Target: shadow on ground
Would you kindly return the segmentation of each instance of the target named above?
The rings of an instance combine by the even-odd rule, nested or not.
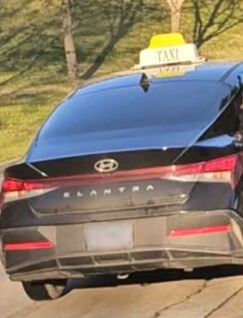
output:
[[[200,279],[209,280],[217,278],[222,278],[230,276],[239,276],[243,274],[243,270],[242,266],[219,266],[217,267],[206,267],[202,269],[196,269],[191,272],[185,272],[182,270],[159,270],[151,272],[143,272],[131,274],[131,276],[124,280],[118,280],[116,276],[95,276],[90,278],[70,280],[67,288],[69,292],[74,289],[94,288],[115,287],[121,285],[131,285],[135,284],[146,285],[150,284],[174,281],[187,280],[196,280]]]

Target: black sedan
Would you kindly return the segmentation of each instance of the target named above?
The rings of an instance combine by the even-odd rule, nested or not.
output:
[[[243,264],[243,201],[242,182],[243,160],[242,151],[243,63],[200,63],[196,65],[184,65],[181,74],[172,70],[167,77],[168,68],[157,73],[157,67],[135,70],[94,81],[76,91],[58,106],[43,125],[23,160],[5,169],[0,204],[1,255],[6,271],[12,280],[21,281],[28,295],[37,300],[58,298],[62,295],[68,279],[112,274],[121,279],[137,271],[151,271],[164,268],[188,269],[225,264]]]

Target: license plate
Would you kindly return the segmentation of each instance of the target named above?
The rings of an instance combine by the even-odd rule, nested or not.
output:
[[[84,227],[84,233],[87,249],[87,250],[92,251],[104,251],[124,249],[131,248],[133,247],[133,222],[127,221],[122,221],[120,222],[110,222],[94,223],[86,224]]]

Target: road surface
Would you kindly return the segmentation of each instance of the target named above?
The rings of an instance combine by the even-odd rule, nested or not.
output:
[[[228,277],[223,277],[228,269],[205,270],[194,273],[180,273],[168,271],[163,271],[160,273],[143,275],[145,282],[148,278],[154,282],[151,284],[138,285],[135,277],[128,280],[131,284],[115,287],[84,288],[84,281],[79,281],[71,282],[70,285],[71,292],[63,298],[56,301],[39,303],[33,302],[26,297],[23,291],[20,283],[10,282],[0,266],[0,318],[50,318],[54,317],[63,318],[157,318],[231,318],[243,318],[243,277],[239,273],[231,272],[232,276]]]

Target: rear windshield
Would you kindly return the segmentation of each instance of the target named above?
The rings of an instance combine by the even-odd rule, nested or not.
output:
[[[218,113],[225,103],[228,92],[225,85],[219,83],[198,81],[169,81],[171,82],[152,83],[147,92],[139,85],[85,93],[81,93],[67,100],[63,103],[54,111],[45,124],[42,129],[39,138],[42,140],[51,137],[65,136],[119,130],[134,129],[144,127],[153,127],[158,126],[163,128],[176,130],[183,126],[183,129],[190,129],[196,126],[205,124],[211,121]]]

